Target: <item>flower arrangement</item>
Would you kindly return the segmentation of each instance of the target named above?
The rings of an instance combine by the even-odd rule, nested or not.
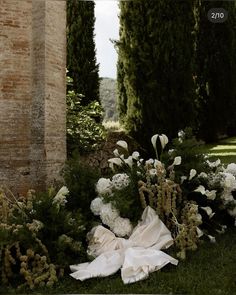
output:
[[[85,230],[81,216],[79,212],[73,213],[67,210],[66,205],[69,191],[64,185],[57,193],[52,189],[45,193],[37,194],[32,190],[27,193],[26,197],[16,199],[14,195],[8,190],[0,190],[0,267],[1,275],[0,280],[2,284],[6,284],[17,283],[18,289],[26,285],[32,290],[35,286],[53,286],[63,274],[65,268],[73,261],[79,261],[83,248],[80,239]]]
[[[129,155],[128,146],[125,141],[117,141],[118,148],[114,150],[114,158],[107,160],[114,175],[110,178],[100,178],[96,186],[98,197],[91,202],[91,209],[94,214],[100,217],[102,223],[110,228],[113,233],[120,237],[129,237],[137,220],[137,214],[141,217],[141,212],[148,206],[152,207],[157,213],[160,218],[171,232],[174,239],[178,257],[184,259],[188,250],[196,250],[201,239],[208,238],[211,242],[215,242],[214,234],[224,232],[227,227],[226,223],[236,221],[236,164],[232,163],[225,168],[220,161],[210,162],[207,156],[195,154],[195,163],[192,156],[192,167],[189,167],[185,156],[176,155],[177,149],[165,151],[168,143],[168,138],[165,134],[160,135],[156,134],[150,139],[156,154],[156,159],[143,160],[136,151]],[[185,132],[181,131],[177,140],[179,145],[185,144]],[[200,158],[202,163],[198,164]],[[187,141],[189,146],[191,141]],[[196,145],[196,139],[193,144]]]

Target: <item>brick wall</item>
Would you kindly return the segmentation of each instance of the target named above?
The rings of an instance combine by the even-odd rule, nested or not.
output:
[[[6,185],[16,193],[25,193],[29,188],[44,189],[56,179],[60,178],[59,173],[64,163],[66,155],[65,124],[65,76],[66,42],[65,36],[66,24],[66,3],[62,0],[0,0],[0,185]]]

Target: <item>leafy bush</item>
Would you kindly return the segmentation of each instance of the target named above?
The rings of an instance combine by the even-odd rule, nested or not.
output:
[[[66,205],[67,209],[72,211],[80,209],[82,211],[86,221],[90,223],[93,218],[93,214],[91,213],[90,206],[91,200],[96,197],[95,184],[100,177],[99,170],[93,169],[80,161],[78,154],[74,152],[71,158],[67,162],[63,175],[65,180],[66,185],[70,191],[68,201]]]
[[[17,200],[12,194],[8,195],[1,190],[0,195],[0,262],[1,280],[2,284],[6,284],[10,283],[17,284],[18,287],[28,285],[32,290],[36,285],[44,286],[42,285],[52,286],[64,272],[69,263],[79,262],[85,253],[81,241],[85,229],[82,216],[79,211],[71,212],[66,209],[65,205],[67,201],[68,188],[62,187],[57,194],[53,188],[44,193],[37,194],[33,191],[29,191],[26,197]]]
[[[81,153],[89,152],[97,147],[101,141],[105,138],[105,129],[101,123],[101,119],[103,112],[101,105],[98,101],[93,101],[86,105],[82,105],[81,102],[83,95],[75,93],[75,90],[68,90],[67,95],[67,146],[68,152],[71,156],[72,150],[77,150]],[[67,83],[71,86],[73,82],[71,78],[67,77]]]

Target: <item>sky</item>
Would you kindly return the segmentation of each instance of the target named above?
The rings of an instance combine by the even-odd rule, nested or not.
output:
[[[118,1],[110,0],[95,0],[95,15],[96,19],[95,26],[95,36],[97,64],[98,63],[100,64],[99,69],[99,76],[102,77],[116,78],[116,72],[117,54],[114,48],[114,46],[109,39],[113,39],[118,40],[119,36],[119,22],[118,13],[119,15]]]

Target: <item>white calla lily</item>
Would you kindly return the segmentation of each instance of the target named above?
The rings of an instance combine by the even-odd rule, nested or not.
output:
[[[203,231],[198,227],[196,228],[197,234],[199,238],[204,235]]]
[[[113,154],[117,157],[121,156],[120,155],[118,149],[115,149],[113,152]]]
[[[197,189],[194,190],[194,192],[199,192],[203,195],[205,195],[205,193],[206,191],[204,186],[203,185],[199,185]]]
[[[119,142],[118,140],[116,144],[121,147],[128,151],[128,145],[126,141],[120,140]]]
[[[180,165],[181,163],[181,159],[182,161],[181,156],[178,156],[174,158],[174,161],[172,165],[175,166],[176,165]]]
[[[133,160],[132,156],[129,156],[128,158],[123,161],[126,163],[131,169],[133,165]]]
[[[194,177],[196,176],[197,172],[195,169],[191,169],[190,172],[189,180],[190,180]]]
[[[157,147],[156,146],[157,138],[160,136],[157,134],[153,135],[151,138],[151,142],[153,146],[155,151],[156,151]]]
[[[139,152],[135,151],[132,153],[132,157],[134,160],[138,160],[140,155]]]
[[[199,207],[202,209],[206,212],[210,219],[211,218],[215,215],[215,214],[209,206],[205,206],[207,207]]]
[[[181,185],[186,179],[187,181],[187,176],[181,176]]]
[[[163,151],[168,142],[169,141],[167,136],[164,134],[160,135],[159,137],[161,144]]]
[[[207,235],[210,240],[211,243],[215,243],[216,241],[215,237],[211,236],[212,235]]]
[[[115,164],[119,166],[123,165],[122,164],[122,162],[120,158],[112,158],[107,161],[110,163]]]

